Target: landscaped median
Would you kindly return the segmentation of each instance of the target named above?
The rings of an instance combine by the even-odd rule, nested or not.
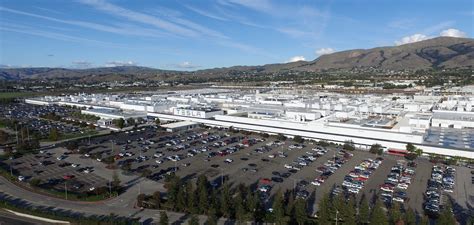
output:
[[[53,223],[70,224],[68,223],[77,224],[81,224],[85,225],[90,224],[115,225],[132,225],[139,224],[138,218],[132,218],[120,217],[112,214],[106,216],[102,215],[98,215],[86,216],[80,213],[59,209],[54,209],[50,207],[40,207],[24,201],[17,201],[20,199],[15,199],[10,196],[7,196],[1,193],[0,198],[0,208],[4,209],[10,212],[14,211],[13,213],[16,215],[44,221],[45,222]],[[51,222],[56,221],[58,222]]]

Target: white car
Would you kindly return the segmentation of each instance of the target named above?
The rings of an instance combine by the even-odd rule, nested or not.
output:
[[[89,191],[91,191],[95,190],[95,187],[91,187],[90,186]]]
[[[91,172],[91,170],[89,169],[85,169],[87,170],[82,171],[87,174]]]
[[[289,165],[290,164],[285,164],[284,167],[288,169],[293,169],[293,166]]]
[[[163,162],[163,160],[156,160],[155,162],[158,164],[162,164]]]
[[[18,176],[18,181],[24,181],[25,179],[25,177],[23,176]]]
[[[223,161],[227,163],[232,163],[233,161],[234,160],[228,158]]]
[[[316,186],[320,186],[322,184],[318,181],[312,181],[311,184]]]
[[[78,164],[71,164],[71,166],[75,168],[79,166]]]
[[[399,183],[397,186],[397,188],[402,189],[407,189],[408,187],[408,185],[404,183]]]
[[[83,155],[86,157],[90,157],[90,154],[86,153]]]
[[[99,162],[102,162],[102,159],[100,158],[95,159]]]
[[[404,203],[404,199],[399,197],[394,197],[393,200],[394,201],[402,203]]]

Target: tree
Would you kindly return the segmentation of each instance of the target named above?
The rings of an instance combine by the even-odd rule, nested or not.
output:
[[[442,210],[439,217],[437,221],[437,224],[450,225],[454,225],[456,224],[456,220],[452,211],[452,208],[450,202],[448,201],[445,206]]]
[[[318,220],[319,224],[323,225],[330,224],[332,219],[331,215],[333,210],[332,209],[331,201],[330,200],[329,195],[325,194],[321,200],[319,204],[318,211]]]
[[[284,141],[288,138],[286,136],[282,134],[278,134],[277,139],[281,141]]]
[[[248,220],[248,216],[246,208],[244,204],[244,200],[242,196],[243,195],[239,190],[236,197],[234,197],[235,215],[235,217],[239,223],[240,224],[242,224]]]
[[[381,155],[383,154],[383,149],[381,145],[379,144],[373,144],[370,149],[370,151],[369,149],[370,153]]]
[[[227,218],[230,218],[232,214],[231,196],[230,192],[230,188],[228,184],[225,184],[222,190],[221,195],[221,205],[220,209],[223,216]]]
[[[343,147],[344,150],[354,151],[355,149],[354,143],[351,141],[345,141]]]
[[[152,201],[156,209],[160,209],[162,200],[161,199],[161,193],[159,191],[155,191],[152,196]]]
[[[123,129],[125,124],[125,120],[122,118],[118,119],[115,119],[112,121],[114,125],[120,129]]]
[[[405,213],[405,224],[408,225],[416,225],[416,215],[414,211],[412,210],[414,209],[408,208]]]
[[[418,156],[422,156],[423,152],[423,150],[419,148],[418,147],[415,151],[415,154]]]
[[[303,143],[304,141],[304,140],[301,136],[297,135],[295,136],[294,136],[293,140],[298,143]]]
[[[199,225],[199,221],[198,217],[194,214],[192,214],[188,222],[188,225]]]
[[[307,219],[307,210],[306,201],[300,198],[298,198],[295,202],[294,212],[296,223],[297,221],[298,225],[303,225],[306,223]]]
[[[143,204],[144,200],[145,202],[146,196],[145,194],[139,194],[137,197],[137,205],[138,207],[142,207],[144,206]]]
[[[214,208],[212,208],[209,210],[209,214],[206,221],[205,222],[206,225],[217,225],[218,219],[216,211]]]
[[[35,178],[34,178],[30,180],[29,184],[32,186],[39,186],[41,182],[41,179]]]
[[[49,132],[49,140],[51,141],[55,141],[59,140],[60,134],[56,127],[52,127]]]
[[[416,148],[412,143],[408,143],[406,146],[406,150],[411,153],[415,152]]]
[[[162,211],[160,212],[159,225],[167,225],[169,224],[169,220],[166,212],[164,211]]]
[[[430,225],[429,219],[428,216],[423,216],[420,221],[419,225]]]
[[[193,184],[192,182],[187,182],[186,185],[187,204],[187,211],[190,213],[194,213],[192,214],[198,213],[197,205],[196,202],[197,196],[194,189]]]
[[[368,202],[365,198],[362,198],[361,203],[359,208],[358,221],[359,224],[367,224],[369,220],[370,214],[370,210]]]
[[[121,180],[120,180],[118,175],[117,170],[114,170],[111,184],[112,187],[115,191],[119,191],[120,187]]]
[[[275,194],[275,195],[272,207],[273,208],[273,212],[276,224],[279,225],[284,225],[288,224],[288,219],[285,214],[285,210],[283,198],[283,195],[280,190]]]
[[[386,215],[382,207],[383,207],[381,202],[379,201],[377,201],[377,202],[373,209],[370,220],[370,224],[385,225],[389,225],[389,223]]]
[[[355,211],[356,206],[355,199],[354,197],[350,197],[349,200],[346,205],[344,215],[344,224],[347,225],[355,225],[357,224],[356,213],[356,209]]]
[[[397,224],[398,221],[402,220],[402,214],[400,210],[400,204],[396,202],[394,202],[391,207],[390,212],[390,220],[391,224]]]
[[[135,125],[136,122],[134,118],[128,118],[127,121],[126,120],[128,126],[132,126]]]
[[[157,126],[160,126],[161,124],[161,122],[159,118],[156,118],[155,121],[154,121]]]

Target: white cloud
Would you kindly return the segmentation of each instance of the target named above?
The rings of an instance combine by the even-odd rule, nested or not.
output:
[[[77,60],[72,62],[72,67],[75,68],[80,69],[91,68],[93,65],[94,64],[85,60]]]
[[[127,66],[137,66],[137,63],[132,61],[110,61],[105,64],[105,67],[110,67]]]
[[[451,28],[446,30],[441,31],[440,36],[453,37],[459,37],[463,38],[467,37],[466,33],[457,29]]]
[[[423,34],[415,34],[413,35],[404,37],[401,39],[397,41],[395,41],[396,46],[410,43],[412,43],[425,40],[431,38]]]
[[[316,55],[320,56],[321,55],[330,54],[335,52],[336,51],[332,48],[321,48],[315,51]]]
[[[200,65],[196,65],[191,63],[192,62],[185,61],[184,62],[176,64],[170,64],[166,65],[166,67],[178,69],[196,69],[201,67]]]
[[[306,60],[304,56],[296,56],[292,57],[286,61],[285,62],[285,63],[296,62],[300,61],[304,61]]]
[[[131,21],[137,22],[150,25],[164,30],[176,35],[190,37],[195,37],[199,35],[196,31],[183,27],[171,22],[161,19],[157,17],[142,13],[123,8],[117,5],[112,4],[105,1],[95,0],[78,0],[82,3],[93,7],[96,9],[114,16],[125,18]]]

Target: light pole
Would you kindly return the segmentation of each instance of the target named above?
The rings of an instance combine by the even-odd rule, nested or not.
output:
[[[67,194],[67,179],[65,182],[65,199],[67,200],[68,199]]]

